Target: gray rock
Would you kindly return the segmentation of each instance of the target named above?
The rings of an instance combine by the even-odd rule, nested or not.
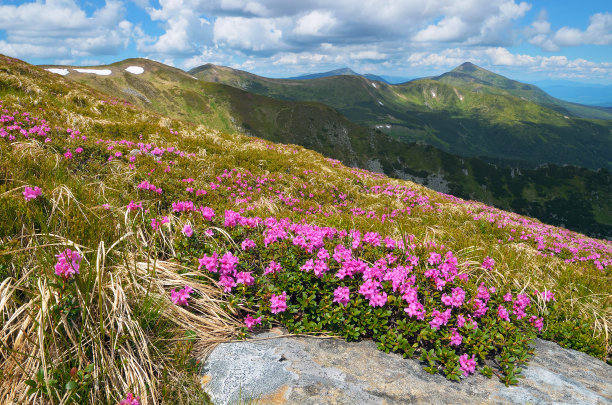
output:
[[[564,349],[551,342],[535,340],[535,356],[524,370],[518,386],[506,387],[496,378],[488,379],[480,375],[475,375],[458,382],[447,381],[442,375],[431,375],[424,371],[418,360],[404,359],[398,354],[386,354],[378,350],[372,341],[351,342],[335,339],[284,336],[285,332],[279,328],[256,336],[250,341],[220,344],[205,361],[203,382],[215,405],[252,403],[261,405],[268,404],[405,404],[409,403],[430,404],[612,404],[612,367],[599,360],[577,351]]]

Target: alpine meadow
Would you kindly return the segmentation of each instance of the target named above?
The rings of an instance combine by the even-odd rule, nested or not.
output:
[[[0,6],[0,404],[100,405],[322,403],[394,404],[463,402],[488,403],[572,403],[612,401],[612,109],[607,92],[612,84],[612,15],[606,2],[559,2],[557,10],[543,8],[541,0],[435,1],[366,1],[361,5],[312,2],[164,0],[86,2],[18,0]],[[379,357],[364,355],[362,391],[347,393],[356,381],[332,361],[318,360],[311,378],[296,359],[262,345],[276,339],[289,342],[317,341],[317,350],[340,351],[333,341],[356,347],[367,341]],[[533,365],[543,342],[569,355],[544,368]],[[554,374],[580,355],[593,363],[573,379]],[[410,372],[425,387],[437,385],[430,395],[388,376]],[[223,350],[231,345],[263,344],[243,361]],[[369,378],[400,385],[408,395],[370,385]],[[389,375],[376,371],[383,358],[399,362]],[[361,359],[347,350],[333,359]],[[211,357],[225,365],[213,370]],[[274,367],[260,363],[271,356]]]

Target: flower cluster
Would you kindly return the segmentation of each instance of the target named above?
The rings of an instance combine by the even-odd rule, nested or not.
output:
[[[57,261],[55,265],[55,274],[61,277],[65,280],[70,278],[79,273],[80,265],[82,258],[78,252],[70,249],[66,249],[65,251],[57,255],[56,254]]]
[[[32,187],[26,186],[22,194],[23,194],[25,201],[29,201],[38,197],[42,195],[42,190],[37,186]]]
[[[175,305],[188,306],[189,306],[188,301],[190,294],[194,291],[190,286],[186,285],[182,290],[176,291],[176,289],[172,289],[171,292],[171,300]]]

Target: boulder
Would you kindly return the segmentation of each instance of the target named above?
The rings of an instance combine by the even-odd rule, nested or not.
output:
[[[333,338],[301,337],[291,336],[281,329],[274,329],[268,332],[257,334],[251,340],[221,344],[214,349],[204,363],[203,384],[216,405],[252,403],[259,404],[402,404],[411,403],[434,404],[612,404],[612,367],[597,359],[580,352],[564,349],[554,343],[541,340],[535,340],[535,356],[524,369],[519,385],[507,387],[495,377],[489,379],[479,374],[465,378],[460,382],[449,381],[442,375],[432,375],[424,371],[421,363],[414,359],[405,359],[399,354],[380,352],[373,341],[349,342]]]

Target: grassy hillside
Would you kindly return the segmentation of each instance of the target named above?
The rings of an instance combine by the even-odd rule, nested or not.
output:
[[[113,96],[125,98],[134,104],[155,112],[195,123],[204,123],[209,126],[230,133],[239,131],[275,142],[298,144],[350,165],[381,172],[389,176],[413,180],[433,188],[459,197],[481,201],[501,208],[536,217],[553,225],[558,225],[599,237],[612,237],[612,207],[607,203],[612,197],[612,177],[606,170],[599,173],[573,167],[561,168],[551,167],[522,171],[503,167],[506,161],[496,162],[496,167],[474,158],[460,158],[422,144],[400,142],[377,130],[370,129],[353,123],[334,110],[320,103],[286,101],[256,95],[237,88],[216,83],[197,81],[182,71],[146,60],[129,60],[105,67],[116,72],[103,78],[92,74],[70,74],[66,77],[90,85]],[[139,76],[126,72],[125,68],[134,64],[143,67],[145,72]],[[367,87],[362,90],[367,94]]]
[[[514,95],[505,90],[481,91],[484,87],[494,90],[493,86],[476,85],[466,80],[461,81],[462,86],[429,79],[423,79],[397,85],[390,85],[357,76],[337,76],[301,81],[263,78],[249,73],[212,65],[204,65],[189,72],[202,80],[227,84],[254,93],[285,100],[317,101],[336,109],[355,123],[378,128],[400,140],[410,142],[423,141],[452,154],[523,160],[533,165],[547,163],[572,164],[597,170],[601,168],[612,169],[612,121],[579,119],[566,111],[560,112]]]
[[[459,381],[477,370],[513,385],[530,356],[529,341],[537,335],[609,361],[610,347],[612,244],[483,205],[434,192],[416,184],[349,167],[301,147],[275,144],[240,134],[227,134],[207,127],[154,114],[14,59],[0,56],[0,215],[7,220],[0,222],[0,362],[0,397],[16,403],[114,403],[133,394],[143,403],[208,403],[198,381],[196,358],[219,341],[245,336],[251,328],[285,325],[293,333],[330,333],[350,340],[372,338],[383,349],[422,359],[428,371]]]
[[[605,109],[573,103],[558,99],[553,97],[534,85],[519,82],[494,73],[479,67],[469,62],[466,62],[453,70],[431,79],[455,86],[459,86],[467,88],[472,91],[493,94],[511,95],[531,101],[568,115],[584,118],[589,118],[609,120],[612,119],[612,112]]]

